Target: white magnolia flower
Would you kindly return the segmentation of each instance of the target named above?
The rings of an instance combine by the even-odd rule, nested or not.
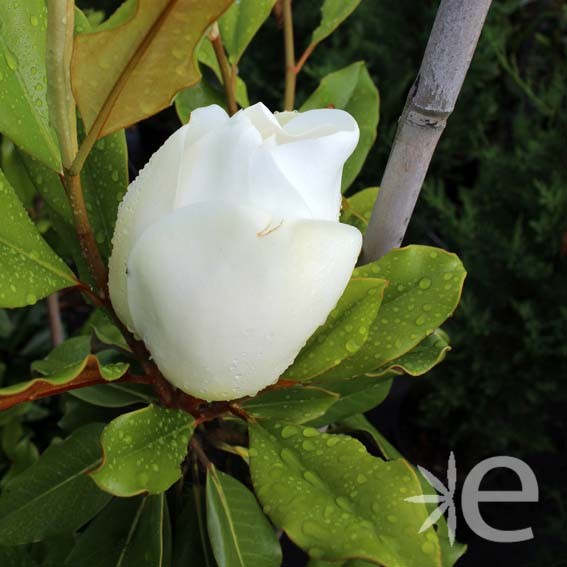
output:
[[[174,133],[156,153],[130,187],[119,210],[110,263],[110,295],[117,314],[130,330],[143,339],[163,375],[181,390],[207,400],[223,400],[252,395],[276,381],[338,301],[350,277],[361,247],[361,234],[355,228],[338,222],[341,199],[340,188],[343,165],[357,144],[359,133],[355,120],[345,111],[328,109],[272,114],[260,103],[230,117],[217,105],[194,110],[189,123]]]

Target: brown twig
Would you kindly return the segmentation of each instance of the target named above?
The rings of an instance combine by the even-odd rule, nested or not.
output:
[[[296,80],[297,74],[295,70],[295,59],[294,36],[293,23],[292,4],[292,0],[283,0],[283,26],[284,34],[285,66],[286,67],[285,78],[284,110],[289,111],[294,109],[295,100]]]
[[[234,115],[238,109],[235,93],[236,70],[234,66],[232,68],[232,73],[222,41],[218,24],[215,22],[211,27],[208,37],[213,47],[219,66],[228,106],[229,115]]]
[[[73,175],[66,171],[61,180],[65,188],[70,203],[76,230],[82,253],[86,261],[100,294],[103,299],[108,296],[107,289],[107,270],[99,251],[88,216],[81,183],[80,175]]]
[[[62,343],[64,339],[64,331],[61,318],[61,314],[59,300],[59,294],[56,292],[47,297],[47,302],[49,323],[53,346],[55,347]]]
[[[211,468],[212,464],[203,449],[201,444],[194,434],[190,442],[190,448],[193,452],[203,467],[207,470]]]
[[[296,75],[301,71],[304,65],[319,43],[311,43],[305,50],[295,66],[294,71]]]

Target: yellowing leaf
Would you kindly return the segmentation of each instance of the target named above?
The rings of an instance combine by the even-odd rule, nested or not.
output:
[[[194,55],[195,48],[209,24],[216,20],[233,0],[138,0],[135,12],[133,2],[129,1],[107,22],[91,33],[80,34],[76,39],[72,65],[72,76],[73,88],[80,112],[89,131],[95,122],[100,137],[143,119],[168,106],[177,92],[197,82],[200,76]]]

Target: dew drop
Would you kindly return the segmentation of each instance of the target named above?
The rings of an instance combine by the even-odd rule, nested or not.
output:
[[[435,551],[435,545],[430,541],[425,541],[421,546],[421,550],[424,554],[429,555],[433,554]]]
[[[425,290],[429,289],[431,287],[431,283],[432,283],[430,278],[424,277],[419,281],[419,285],[420,289]]]

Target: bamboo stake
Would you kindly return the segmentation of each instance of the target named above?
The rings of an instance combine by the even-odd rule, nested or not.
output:
[[[492,0],[441,0],[418,75],[411,89],[399,121],[398,127],[383,177],[378,197],[374,207],[364,241],[361,261],[365,263],[378,259],[392,249],[401,245],[435,149],[455,104],[471,61],[490,5]]]

